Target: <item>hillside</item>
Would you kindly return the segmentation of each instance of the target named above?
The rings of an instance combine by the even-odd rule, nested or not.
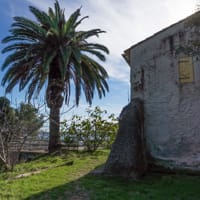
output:
[[[108,178],[96,177],[88,174],[90,171],[104,163],[108,155],[108,151],[99,151],[93,154],[72,152],[59,156],[44,156],[28,163],[24,163],[16,166],[13,172],[5,173],[0,173],[0,200],[20,200],[24,199],[29,200],[89,200],[145,200],[151,199],[156,200],[179,200],[195,200],[200,199],[200,181],[199,177],[192,176],[168,175],[152,174],[139,181],[128,180],[117,178]]]

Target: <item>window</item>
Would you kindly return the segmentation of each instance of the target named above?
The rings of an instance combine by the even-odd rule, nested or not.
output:
[[[193,62],[192,57],[183,57],[181,58],[180,58],[178,62],[179,70],[179,79],[180,83],[190,83],[194,81],[194,75]]]

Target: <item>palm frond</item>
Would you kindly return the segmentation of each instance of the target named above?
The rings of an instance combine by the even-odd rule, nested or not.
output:
[[[65,79],[65,75],[67,70],[67,68],[69,64],[70,59],[72,52],[72,48],[69,46],[66,47],[66,46],[61,47],[60,45],[60,53],[61,63],[60,68],[62,79],[63,80]]]
[[[42,26],[35,22],[26,18],[22,17],[14,17],[15,22],[10,26],[12,27],[16,27],[24,29],[32,30],[33,32],[42,34],[44,37],[46,33],[46,31],[43,27],[42,29]]]
[[[105,31],[103,31],[100,29],[93,29],[91,30],[85,31],[81,31],[79,35],[78,34],[78,38],[81,38],[81,40],[86,40],[91,37],[95,36],[98,37],[100,33],[105,33]]]
[[[80,15],[80,9],[77,9],[69,18],[65,24],[64,25],[63,31],[63,35],[66,35],[72,32],[74,34],[76,26],[76,22],[78,18]]]
[[[31,43],[36,41],[36,39],[34,38],[30,38],[19,35],[10,35],[12,36],[8,36],[1,40],[3,41],[0,42],[5,43],[11,42],[14,41],[26,41],[27,43],[30,42]]]
[[[106,59],[105,55],[100,52],[100,51],[88,49],[86,49],[82,51],[85,52],[95,56],[100,60],[102,61],[106,61]]]
[[[99,50],[105,52],[107,54],[109,54],[109,52],[108,48],[103,45],[95,43],[85,43],[83,44],[79,47],[83,50],[87,49],[94,50]]]
[[[4,53],[15,50],[17,51],[21,50],[26,49],[31,45],[28,43],[18,43],[20,42],[9,45],[2,50],[1,52]]]
[[[26,50],[22,49],[24,50],[18,51],[17,51],[7,56],[3,64],[2,65],[1,70],[4,70],[7,66],[8,68],[9,64],[16,62],[20,62],[23,58],[24,60],[24,55],[26,54]]]
[[[49,16],[48,15],[48,14],[32,6],[29,6],[30,11],[32,12],[38,21],[44,29],[49,30],[51,28],[57,29],[55,28],[57,28],[57,24],[53,22]]]

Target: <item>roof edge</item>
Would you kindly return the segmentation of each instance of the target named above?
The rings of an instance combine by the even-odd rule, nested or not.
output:
[[[150,39],[165,31],[170,28],[185,21],[190,18],[198,14],[200,14],[200,11],[198,11],[194,13],[193,14],[188,16],[181,20],[180,20],[177,22],[173,24],[168,26],[165,28],[164,28],[152,35],[137,43],[128,48],[129,49],[124,50],[124,54],[129,53],[131,49],[136,47],[137,46]],[[127,55],[126,56],[127,58]]]

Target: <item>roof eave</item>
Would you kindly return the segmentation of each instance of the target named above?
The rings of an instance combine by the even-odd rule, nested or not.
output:
[[[125,50],[123,54],[122,55],[122,56],[128,64],[130,66],[131,66],[130,63],[130,49],[126,49],[128,50]]]
[[[148,40],[154,37],[170,28],[178,24],[190,19],[191,18],[197,15],[200,15],[200,11],[198,11],[189,16],[169,26],[159,31],[143,40],[133,45],[124,51],[124,52],[123,56],[126,61],[130,66],[130,50],[138,46]],[[128,53],[129,55],[127,55]]]

